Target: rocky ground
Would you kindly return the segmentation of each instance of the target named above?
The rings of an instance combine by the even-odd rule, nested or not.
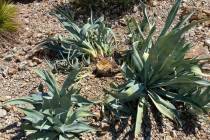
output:
[[[35,74],[33,70],[37,68],[43,68],[47,69],[48,67],[45,61],[45,54],[48,52],[38,52],[37,49],[40,43],[48,37],[65,32],[62,27],[54,16],[50,15],[53,6],[62,2],[61,0],[53,0],[33,1],[29,2],[23,0],[23,1],[15,3],[19,9],[18,14],[18,19],[21,25],[18,32],[8,36],[10,40],[1,38],[0,47],[0,104],[6,100],[26,95],[35,90],[41,81]],[[159,114],[154,111],[149,111],[148,116],[150,116],[144,125],[142,138],[149,139],[160,139],[171,140],[180,139],[190,140],[199,139],[203,140],[210,139],[210,124],[208,121],[208,116],[204,116],[197,118],[190,116],[185,117],[186,122],[183,128],[179,128],[166,118],[161,118]],[[0,140],[20,139],[24,139],[24,134],[19,129],[22,114],[17,112],[17,108],[12,107],[7,110],[0,109]],[[210,55],[209,49],[210,45],[210,23],[208,22],[198,26],[189,32],[186,36],[187,39],[191,41],[194,47],[188,55],[190,56],[209,57]],[[103,88],[108,88],[110,83],[121,79],[117,76],[112,78],[97,78],[91,73],[84,78],[83,78],[80,84],[82,88],[82,95],[92,99],[96,99],[100,98],[104,95]],[[82,137],[84,139],[134,139],[129,134],[131,121],[128,120],[128,125],[123,131],[119,126],[126,122],[119,122],[115,121],[111,122],[99,122],[99,126],[103,128],[104,132],[97,134],[89,134]],[[125,35],[126,31],[124,16],[133,16],[137,18],[141,18],[137,6],[135,6],[126,13],[127,14],[115,15],[111,14],[108,18],[117,34],[118,41],[120,45],[126,43],[126,39]],[[183,0],[182,7],[179,16],[184,14],[194,9],[196,13],[191,20],[196,20],[207,17],[210,17],[210,0],[204,0],[195,1],[187,0]],[[155,0],[150,3],[148,10],[150,14],[155,13],[157,20],[158,29],[163,26],[168,11],[174,2],[174,0]],[[210,63],[205,63],[202,68],[210,71]],[[58,73],[59,77],[61,82],[64,77]],[[107,127],[112,123],[111,127]]]

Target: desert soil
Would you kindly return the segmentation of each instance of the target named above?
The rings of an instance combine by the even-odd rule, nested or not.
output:
[[[55,0],[29,1],[24,0],[14,3],[18,8],[18,18],[17,18],[21,25],[17,33],[9,35],[10,41],[3,39],[0,43],[0,104],[9,99],[16,98],[27,95],[36,90],[37,86],[41,83],[39,76],[38,78],[34,72],[34,69],[40,68],[49,69],[45,59],[47,52],[41,52],[37,51],[40,43],[48,37],[65,33],[65,31],[62,26],[56,18],[50,14],[55,5],[63,3],[61,0]],[[143,133],[140,139],[175,140],[198,140],[196,139],[205,140],[210,139],[210,130],[209,115],[197,117],[183,115],[185,122],[182,128],[177,127],[174,123],[163,117],[153,109],[151,108],[148,114],[150,119],[146,120],[144,124]],[[24,139],[24,134],[19,128],[23,114],[19,113],[16,107],[10,107],[8,110],[0,109],[0,140],[15,140]],[[123,121],[119,121],[113,120],[113,122],[109,121],[100,121],[96,124],[105,131],[99,133],[84,135],[80,138],[85,139],[134,139],[130,136],[131,124],[129,119],[127,124]],[[210,45],[210,22],[198,26],[190,31],[186,36],[187,40],[191,41],[194,47],[188,54],[189,57],[197,56],[202,57],[210,57],[210,53],[209,49]],[[103,88],[109,88],[110,82],[121,80],[119,77],[95,77],[91,72],[80,82],[80,86],[82,89],[82,95],[91,99],[101,99],[105,95]],[[137,6],[136,4],[130,9],[122,14],[117,13],[119,14],[114,14],[109,11],[105,12],[106,17],[113,26],[113,28],[117,35],[119,46],[123,46],[127,41],[125,36],[126,30],[124,17],[131,16],[141,19]],[[180,16],[194,9],[196,13],[194,17],[190,20],[196,20],[207,17],[210,17],[210,0],[204,0],[194,1],[188,0],[184,0],[180,11],[176,21],[178,21]],[[151,16],[155,12],[157,26],[159,31],[163,25],[170,7],[174,4],[174,0],[153,0],[148,7],[148,11]],[[62,82],[65,76],[61,74],[55,74],[59,82]],[[210,63],[206,62],[203,66],[203,69],[207,71],[210,70]],[[78,15],[78,19],[84,16],[82,15]],[[100,107],[97,108],[100,113]],[[121,125],[126,127],[122,129]]]

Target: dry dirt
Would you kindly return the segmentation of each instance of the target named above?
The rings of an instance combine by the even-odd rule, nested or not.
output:
[[[2,40],[0,44],[0,104],[6,100],[19,97],[26,95],[35,90],[41,81],[32,70],[39,68],[49,69],[44,58],[46,52],[36,52],[36,49],[42,41],[51,36],[65,32],[58,20],[53,16],[50,13],[54,5],[61,3],[61,0],[53,0],[33,1],[29,2],[25,0],[15,3],[19,10],[18,15],[18,19],[21,24],[18,32],[11,36],[13,40]],[[148,115],[150,119],[145,121],[142,137],[138,139],[177,140],[198,140],[196,139],[205,140],[210,139],[210,125],[208,121],[208,116],[200,116],[197,121],[196,118],[191,116],[185,116],[185,124],[183,128],[179,128],[172,122],[165,118],[163,118],[155,111],[149,111]],[[8,110],[4,110],[0,109],[0,140],[24,139],[24,133],[21,132],[19,128],[22,114],[17,112],[17,108],[13,107]],[[209,49],[210,45],[210,23],[206,23],[196,27],[186,35],[187,40],[190,40],[194,46],[194,49],[188,54],[190,57],[195,56],[203,57],[205,56],[209,57],[210,55]],[[119,79],[115,77],[98,78],[91,74],[84,77],[80,83],[80,87],[82,88],[82,95],[88,98],[95,99],[101,99],[104,94],[103,88],[108,88],[110,83]],[[87,134],[81,138],[86,139],[134,139],[129,134],[131,129],[129,124],[124,130],[118,126],[126,124],[126,120],[120,123],[115,121],[108,123],[112,124],[100,134]],[[126,16],[133,16],[136,18],[141,18],[136,6],[121,15],[118,14],[114,15],[112,13],[108,21],[113,24],[114,31],[116,31],[119,44],[121,46],[126,43],[126,38],[124,34],[126,33],[125,21],[123,18]],[[195,20],[210,16],[210,0],[200,0],[194,2],[190,0],[184,0],[179,16],[188,11],[195,9],[196,13],[192,20]],[[164,24],[168,11],[174,2],[174,0],[153,0],[148,9],[150,15],[155,14],[157,19],[156,21],[158,29]],[[210,70],[210,63],[207,63],[202,67],[206,70]],[[56,74],[61,83],[64,76],[60,74]],[[99,126],[104,127],[107,123],[99,122]],[[176,21],[180,18],[178,17]]]

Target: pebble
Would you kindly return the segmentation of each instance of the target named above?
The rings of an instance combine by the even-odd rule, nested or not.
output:
[[[133,11],[135,14],[138,10],[138,6],[134,6]]]
[[[209,38],[205,40],[205,45],[209,47],[210,47],[210,38]]]
[[[35,62],[37,63],[35,64],[41,64],[42,62],[42,60],[38,58],[33,58],[32,61]]]
[[[31,62],[33,61],[29,61],[28,64],[29,67],[33,67],[37,65],[38,64]]]
[[[172,137],[171,136],[167,136],[163,139],[168,140],[172,140]]]
[[[0,118],[2,118],[6,116],[7,115],[7,111],[3,109],[0,109]]]
[[[16,68],[9,68],[8,71],[8,75],[12,76],[13,75],[17,73],[18,69]]]
[[[203,12],[204,13],[208,16],[210,16],[210,10],[208,10],[204,9]]]
[[[156,0],[152,0],[151,2],[151,6],[155,7],[156,5],[157,7],[157,3],[158,4]]]
[[[210,64],[207,64],[207,63],[203,65],[202,68],[203,70],[207,70],[210,71]]]
[[[12,61],[13,55],[6,55],[4,58],[4,60],[8,62]]]
[[[27,64],[23,63],[21,63],[20,65],[19,63],[18,70],[21,71],[28,69],[27,68]]]
[[[107,131],[109,129],[110,125],[104,122],[101,122],[101,128],[103,131]]]

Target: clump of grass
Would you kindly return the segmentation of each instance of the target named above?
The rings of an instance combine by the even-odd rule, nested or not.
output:
[[[0,0],[0,32],[11,31],[16,31],[18,25],[16,21],[15,20],[17,12],[17,8],[9,1],[5,0]]]

